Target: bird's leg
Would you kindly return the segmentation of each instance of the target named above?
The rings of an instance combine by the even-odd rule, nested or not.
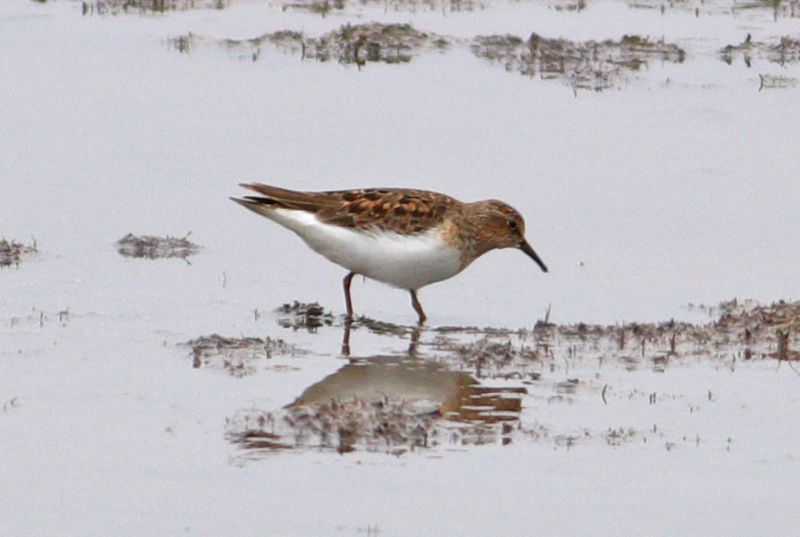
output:
[[[349,357],[350,355],[350,336],[351,326],[352,320],[349,318],[345,319],[343,337],[341,351],[342,356]]]
[[[343,282],[344,291],[346,303],[347,319],[350,320],[353,318],[353,311],[350,293],[350,288],[351,282],[356,273],[350,272],[344,277]]]
[[[416,294],[416,290],[409,290],[411,297],[412,301],[412,305],[419,317],[418,320],[418,325],[422,325],[426,320],[427,318],[419,301]]]

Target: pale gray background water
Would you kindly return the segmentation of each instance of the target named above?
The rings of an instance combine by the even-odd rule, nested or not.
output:
[[[244,406],[277,408],[338,366],[338,330],[315,335],[280,331],[269,316],[254,323],[252,309],[269,310],[289,300],[316,301],[341,314],[341,270],[315,255],[291,234],[229,202],[240,181],[259,181],[308,190],[384,185],[430,188],[467,200],[495,197],[509,201],[527,217],[529,239],[552,270],[546,276],[520,252],[493,252],[456,278],[421,292],[432,324],[531,326],[551,304],[554,322],[621,322],[696,317],[685,305],[748,296],[765,302],[797,298],[800,187],[797,180],[800,108],[797,88],[758,91],[758,73],[797,76],[797,65],[722,63],[713,52],[750,32],[765,42],[797,30],[796,20],[774,20],[766,9],[696,19],[691,12],[640,10],[602,1],[580,13],[559,13],[540,4],[502,4],[476,13],[384,13],[383,9],[323,18],[245,3],[229,9],[142,16],[81,17],[79,3],[11,1],[0,4],[0,235],[28,243],[35,236],[40,255],[0,274],[0,313],[4,341],[0,356],[0,403],[15,400],[0,417],[2,491],[0,534],[162,535],[187,530],[196,534],[352,535],[374,523],[387,535],[522,534],[541,527],[546,534],[653,534],[668,526],[677,535],[791,534],[799,522],[789,502],[797,482],[796,452],[757,447],[797,445],[796,432],[784,428],[798,408],[790,373],[756,370],[756,390],[739,375],[720,382],[731,409],[741,408],[734,396],[747,394],[752,413],[734,422],[677,423],[673,432],[709,431],[715,442],[706,452],[586,449],[570,453],[526,444],[434,459],[362,455],[344,460],[324,454],[291,455],[238,469],[222,431],[225,418]],[[464,50],[424,54],[407,65],[354,67],[301,61],[291,54],[265,54],[254,63],[212,46],[180,54],[166,40],[189,31],[214,37],[247,37],[286,27],[316,35],[346,22],[372,20],[413,21],[418,28],[463,37],[496,32],[603,40],[634,32],[675,41],[690,53],[683,65],[655,63],[616,90],[576,93],[559,81],[532,80],[485,63]],[[181,341],[210,333],[282,336],[314,350],[294,371],[239,380],[192,369]],[[112,244],[127,233],[183,236],[188,230],[204,250],[190,262],[124,260]],[[356,310],[392,323],[414,322],[406,293],[360,280],[353,287]],[[711,381],[702,373],[641,381],[701,401]],[[407,342],[356,335],[357,352],[402,351]],[[745,436],[745,450],[721,459],[725,435]],[[70,310],[66,327],[55,321],[56,311]],[[566,413],[544,419],[575,424]],[[40,310],[49,316],[40,329]]]

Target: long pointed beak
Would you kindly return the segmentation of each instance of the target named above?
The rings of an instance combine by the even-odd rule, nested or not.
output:
[[[548,272],[548,268],[526,240],[522,239],[519,243],[519,248],[536,262],[540,267],[543,272]]]

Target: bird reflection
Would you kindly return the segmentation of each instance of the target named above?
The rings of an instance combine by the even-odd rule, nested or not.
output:
[[[226,432],[227,438],[249,452],[304,448],[334,449],[341,453],[362,449],[397,453],[405,450],[438,445],[444,442],[471,445],[500,442],[505,445],[512,441],[513,423],[519,420],[525,388],[483,386],[471,373],[451,369],[443,362],[420,356],[417,351],[423,329],[357,319],[343,325],[342,352],[349,360],[336,371],[309,386],[292,402],[281,409],[272,411],[248,409],[239,412],[228,421]],[[363,327],[374,333],[399,335],[410,339],[408,351],[401,355],[350,356],[350,333],[353,327]]]
[[[356,321],[359,325],[363,325],[373,332],[391,332],[403,335],[408,334],[410,338],[410,342],[407,351],[408,355],[415,356],[417,351],[417,346],[422,329],[421,325],[410,327],[385,323],[379,323],[367,318],[362,318]],[[353,320],[350,318],[345,318],[343,326],[343,335],[340,355],[350,357],[351,353],[350,340],[350,335],[353,328]]]
[[[288,408],[356,399],[369,402],[379,402],[387,400],[413,401],[420,412],[431,412],[449,420],[493,423],[518,419],[521,408],[521,394],[527,393],[524,388],[482,386],[479,381],[467,372],[451,370],[444,364],[409,356],[377,356],[353,359],[337,371],[305,389],[299,397],[289,404]]]

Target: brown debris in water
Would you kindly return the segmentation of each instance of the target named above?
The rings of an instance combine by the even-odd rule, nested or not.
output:
[[[409,355],[387,355],[351,360],[332,373],[308,387],[290,404],[278,411],[268,412],[252,409],[243,410],[227,422],[228,439],[248,451],[287,448],[336,450],[340,453],[355,451],[376,451],[397,454],[422,448],[434,448],[441,445],[471,445],[491,443],[509,444],[519,421],[525,387],[485,386],[467,372],[450,369],[446,364],[433,360],[421,360]]]
[[[772,63],[776,63],[782,65],[793,63],[800,61],[800,40],[786,36],[782,37],[777,44],[770,44],[753,40],[751,35],[748,33],[743,42],[737,45],[728,45],[719,51],[722,60],[730,65],[737,57],[741,57],[747,66],[750,66],[753,58],[763,58]]]
[[[332,374],[310,386],[287,407],[274,411],[243,409],[226,423],[227,439],[242,448],[243,458],[283,449],[318,449],[338,452],[367,451],[399,455],[413,451],[487,444],[508,444],[518,437],[540,442],[553,442],[556,448],[568,448],[589,441],[601,441],[611,447],[653,439],[675,447],[662,433],[631,428],[628,424],[557,431],[551,425],[519,420],[525,399],[536,405],[563,405],[592,400],[596,404],[610,404],[621,399],[647,400],[651,405],[682,397],[670,392],[621,389],[600,372],[612,368],[634,371],[645,368],[659,374],[669,368],[705,363],[734,372],[739,361],[768,360],[799,361],[800,302],[779,301],[766,306],[753,301],[730,300],[713,307],[689,306],[707,313],[711,321],[701,324],[684,322],[630,323],[619,325],[538,323],[531,329],[510,330],[502,328],[448,327],[421,329],[430,336],[414,342],[407,355],[353,359]],[[256,350],[265,340],[220,340],[199,346]],[[386,330],[376,321],[359,324],[369,330],[378,325],[378,333],[408,338],[409,331]],[[501,384],[497,386],[484,385],[485,378]],[[300,303],[291,310],[309,310]],[[318,304],[311,311],[325,311]],[[684,443],[698,442],[684,436]],[[715,397],[709,388],[708,402]]]
[[[458,421],[457,414],[449,413],[445,420],[439,412],[422,410],[415,400],[387,397],[379,401],[371,401],[355,397],[350,399],[292,406],[273,412],[268,412],[251,409],[241,411],[226,422],[226,438],[246,451],[285,449],[319,449],[347,453],[357,451],[380,452],[397,455],[421,449],[431,449],[439,447],[510,443],[514,427],[510,424],[513,420],[507,417],[490,421],[478,419]],[[519,400],[501,399],[510,403],[516,402],[516,416],[521,408]],[[464,409],[468,416],[474,416],[475,412]]]
[[[429,442],[435,442],[434,415],[416,413],[409,402],[401,400],[388,400],[381,402],[370,402],[358,399],[293,407],[276,412],[262,412],[255,410],[241,412],[227,423],[226,434],[229,440],[248,450],[280,447],[285,448],[312,448],[334,450],[340,453],[348,453],[356,450],[394,452],[400,452],[428,446]],[[265,445],[261,439],[268,434],[271,440]]]
[[[322,306],[317,303],[306,303],[295,301],[291,304],[287,303],[282,305],[276,309],[278,316],[278,323],[281,327],[296,330],[304,329],[310,332],[314,332],[319,328],[323,326],[331,326],[334,321],[334,316],[330,311],[326,312]]]
[[[281,30],[279,31],[266,33],[256,37],[247,39],[224,39],[221,43],[230,49],[243,48],[247,50],[253,49],[253,54],[259,53],[262,46],[270,45],[285,51],[296,52],[303,52],[306,38],[303,33],[290,30]],[[181,43],[177,43],[173,40],[179,50],[185,52],[192,43],[205,39],[190,32],[188,35],[177,39],[183,39],[183,46],[186,50],[182,50]],[[257,55],[251,59],[257,59]]]
[[[300,54],[302,59],[313,59],[323,62],[334,60],[344,64],[355,64],[360,66],[369,62],[392,63],[405,63],[424,50],[445,48],[451,43],[447,38],[431,33],[421,32],[409,24],[386,24],[375,22],[355,25],[347,24],[316,38],[306,36],[299,32],[285,30],[263,34],[254,38],[241,40],[227,39],[220,42],[231,50],[244,50],[244,56],[256,61],[260,56],[263,47],[268,46]],[[173,46],[181,52],[188,52],[195,43],[215,41],[190,33],[170,40]]]
[[[475,372],[475,376],[480,379],[487,378],[521,379],[535,377],[531,369],[541,369],[542,363],[538,352],[526,345],[513,343],[508,337],[503,336],[498,338],[486,335],[476,341],[466,343],[448,342],[444,344],[440,343],[438,348],[450,351],[450,356],[444,359],[449,362],[457,364],[461,367],[465,366]]]
[[[759,91],[766,89],[784,89],[797,87],[800,83],[797,78],[778,75],[763,74],[759,74]]]
[[[127,257],[155,259],[160,258],[180,258],[184,259],[198,252],[200,247],[188,240],[191,231],[183,237],[179,238],[174,237],[138,236],[129,233],[117,242],[117,249],[120,254]]]
[[[527,76],[539,76],[543,79],[558,79],[566,81],[573,88],[599,91],[615,87],[627,73],[638,71],[652,60],[679,63],[685,60],[685,51],[676,45],[662,41],[652,41],[647,37],[632,35],[623,36],[618,42],[612,40],[577,42],[561,39],[545,38],[534,33],[525,41],[518,36],[504,35],[478,36],[472,40],[471,50],[476,56],[503,65],[507,71],[516,71]]]
[[[779,301],[769,305],[762,305],[754,301],[741,301],[733,300],[719,305],[720,318],[712,325],[719,334],[714,342],[721,346],[725,344],[743,346],[745,358],[776,358],[780,360],[800,360],[800,352],[791,349],[790,346],[800,330],[800,301],[793,302]]]
[[[439,357],[451,365],[473,369],[479,378],[537,378],[543,368],[557,360],[594,360],[617,363],[630,370],[645,366],[661,372],[672,362],[690,359],[705,359],[728,362],[740,359],[768,359],[797,360],[800,356],[800,350],[796,350],[800,332],[800,302],[779,301],[769,305],[763,305],[755,301],[740,301],[733,299],[712,308],[699,307],[717,319],[707,324],[670,321],[658,323],[628,323],[620,325],[600,325],[583,323],[560,325],[539,322],[532,330],[481,329],[469,326],[460,332],[454,327],[447,327],[430,344]],[[463,342],[457,336],[482,335],[479,339]]]
[[[800,17],[800,0],[625,0],[630,7],[638,9],[658,9],[663,14],[670,10],[675,10],[683,12],[692,12],[695,17],[706,16],[738,16],[744,13],[759,10],[771,11],[774,20],[781,18],[793,18]],[[577,0],[578,6],[584,0]]]
[[[401,63],[410,61],[414,55],[429,47],[445,48],[448,43],[446,39],[435,34],[418,31],[409,24],[385,24],[374,22],[360,25],[345,25],[316,39],[309,39],[306,45],[304,57],[324,61],[335,59],[341,63],[362,65],[368,62]]]
[[[491,2],[480,0],[357,0],[281,0],[278,4],[282,11],[294,10],[312,13],[324,17],[334,12],[343,13],[369,5],[381,5],[386,11],[403,12],[437,11],[444,14],[471,11],[491,7]],[[701,15],[735,15],[744,11],[760,9],[772,11],[774,19],[800,17],[800,0],[625,0],[631,8],[658,9],[664,14],[667,10],[692,11],[697,17]],[[196,9],[223,9],[233,4],[235,0],[80,0],[83,15],[133,13],[158,13]],[[589,4],[588,0],[552,0],[549,7],[558,11],[583,11]]]
[[[357,316],[352,322],[351,326],[353,330],[361,328],[365,328],[374,334],[381,335],[410,336],[419,329],[413,326],[403,325],[378,320],[364,316]]]
[[[246,337],[238,338],[221,336],[216,334],[194,338],[184,344],[191,348],[194,368],[222,369],[232,376],[239,378],[255,373],[260,365],[266,365],[266,361],[278,356],[295,356],[306,354],[303,350],[281,339],[269,338]]]
[[[340,12],[346,11],[354,5],[361,6],[372,4],[384,6],[385,10],[415,12],[421,9],[429,11],[454,12],[472,11],[478,8],[486,7],[487,3],[476,0],[360,0],[356,3],[345,0],[294,0],[283,3],[282,10],[298,10],[318,14],[324,17],[333,11]]]
[[[38,325],[39,328],[43,328],[52,322],[55,322],[64,327],[68,326],[70,319],[70,312],[68,308],[58,311],[48,311],[32,308],[29,314],[10,317],[7,321],[9,327],[13,328],[26,325],[31,326]]]
[[[708,313],[714,320],[705,324],[671,321],[656,323],[629,323],[610,325],[581,323],[565,324],[539,322],[531,329],[513,329],[497,327],[451,326],[420,328],[381,321],[362,316],[352,320],[352,330],[365,329],[377,335],[392,335],[412,339],[414,349],[427,349],[440,359],[454,367],[473,369],[479,378],[526,378],[537,375],[544,365],[558,358],[612,360],[631,368],[647,365],[663,370],[671,360],[691,358],[732,359],[777,358],[778,331],[788,332],[789,357],[795,356],[794,345],[800,331],[800,302],[779,301],[767,306],[751,300],[740,301],[735,299],[713,307],[689,306]],[[281,326],[293,328],[322,325],[318,317],[328,326],[341,326],[345,322],[315,303],[307,304],[296,302],[278,309],[288,317],[278,320]],[[431,334],[432,338],[419,338],[424,333]],[[470,336],[479,336],[470,340],[465,339]]]
[[[511,35],[477,36],[469,42],[471,51],[478,57],[502,64],[508,70],[531,76],[537,75],[544,80],[553,79],[565,80],[573,88],[599,91],[617,86],[626,74],[638,71],[652,61],[680,63],[685,59],[685,51],[674,44],[635,35],[627,35],[618,40],[576,42],[560,39],[543,38],[534,32],[527,40]],[[219,41],[190,33],[170,40],[173,46],[181,52],[188,52],[196,43],[222,44],[232,51],[240,51],[240,57],[257,61],[266,46],[298,54],[304,59],[315,59],[322,62],[334,60],[344,64],[364,65],[369,62],[394,63],[407,63],[415,56],[427,50],[442,50],[457,44],[464,44],[463,40],[418,30],[409,24],[387,24],[372,22],[358,25],[347,24],[319,37],[309,37],[299,32],[284,30],[242,40],[230,39]]]
[[[684,322],[636,323],[621,325],[590,325],[584,324],[538,327],[534,330],[537,346],[552,356],[565,352],[569,358],[615,360],[633,369],[648,364],[657,371],[663,371],[671,361],[690,359],[707,359],[734,362],[738,359],[775,359],[798,360],[798,352],[791,348],[800,330],[800,302],[779,301],[769,305],[763,305],[755,301],[740,301],[733,299],[712,308],[700,308],[718,317],[708,324],[697,324]],[[784,349],[783,353],[778,351],[782,338]]]
[[[194,9],[223,9],[229,5],[230,0],[81,0],[81,7],[82,15],[114,15],[122,13],[133,13],[179,11]]]
[[[0,268],[7,267],[13,265],[18,266],[21,261],[26,257],[36,254],[38,251],[36,243],[30,246],[25,245],[14,240],[9,241],[5,239],[0,239]]]
[[[729,359],[774,358],[778,353],[778,331],[788,332],[788,360],[798,354],[793,349],[800,330],[800,302],[779,301],[770,305],[763,305],[753,301],[738,301],[734,299],[714,307],[690,306],[717,317],[714,321],[704,324],[671,321],[656,323],[632,323],[605,325],[581,323],[560,325],[541,321],[531,329],[512,329],[495,327],[455,326],[420,328],[386,322],[359,316],[351,322],[351,330],[366,329],[377,335],[392,335],[411,339],[413,349],[427,349],[440,359],[454,367],[474,370],[478,378],[536,378],[544,366],[557,358],[614,361],[632,370],[647,364],[657,370],[665,369],[670,361],[691,358]],[[323,326],[342,326],[345,322],[315,303],[307,304],[297,302],[279,307],[279,325],[292,329]],[[433,338],[419,338],[423,333],[432,334]],[[479,337],[465,341],[470,335]]]

